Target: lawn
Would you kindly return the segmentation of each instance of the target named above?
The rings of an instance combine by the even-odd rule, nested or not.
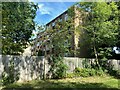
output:
[[[80,88],[83,89],[89,88],[97,90],[95,89],[97,88],[102,89],[100,90],[113,88],[116,89],[114,90],[118,89],[119,84],[118,82],[119,80],[114,78],[110,76],[96,76],[94,77],[89,77],[81,78],[83,77],[75,78],[68,78],[64,79],[52,80],[35,80],[28,82],[20,83],[16,83],[8,85],[2,89],[5,90],[23,90],[21,89],[28,90],[48,90],[52,89],[51,90],[56,88],[56,89],[60,88],[58,89],[62,88],[63,89],[70,88],[74,90],[79,90]]]

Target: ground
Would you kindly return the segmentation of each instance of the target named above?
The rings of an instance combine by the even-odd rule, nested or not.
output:
[[[3,90],[4,90],[8,89],[13,90],[14,87],[14,90],[23,90],[21,89],[27,90],[25,89],[32,90],[44,90],[48,89],[47,90],[55,88],[63,88],[61,89],[65,88],[63,89],[67,88],[71,88],[75,90],[79,90],[81,87],[82,89],[85,88],[83,89],[88,88],[92,88],[92,89],[94,88],[96,90],[96,88],[102,89],[103,90],[104,87],[104,89],[107,88],[105,89],[110,88],[119,89],[118,86],[119,88],[119,79],[115,79],[114,77],[108,76],[96,76],[92,77],[87,77],[81,78],[83,77],[71,78],[62,79],[54,80],[35,80],[28,82],[20,83],[16,83],[9,85],[8,85],[5,87],[4,88]]]

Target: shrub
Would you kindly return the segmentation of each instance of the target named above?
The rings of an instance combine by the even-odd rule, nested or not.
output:
[[[71,78],[75,77],[75,73],[67,73],[66,76],[67,78]]]
[[[88,77],[89,75],[89,71],[90,73],[89,69],[84,69],[86,68],[82,69],[81,68],[80,76],[84,77]]]
[[[101,76],[103,76],[104,73],[102,69],[98,69],[97,71],[96,69],[96,75]]]
[[[86,77],[91,76],[96,76],[94,75],[102,76],[104,72],[103,71],[102,69],[98,69],[97,71],[97,69],[93,69],[92,67],[92,69],[84,68],[77,68],[79,67],[75,68],[74,73],[76,76]]]
[[[117,78],[120,78],[120,70],[115,70],[111,69],[113,70],[108,70],[108,74],[113,76]]]
[[[96,74],[96,70],[95,69],[91,69],[91,71],[89,73],[90,76],[95,76]]]
[[[53,78],[56,79],[65,78],[66,76],[67,65],[65,64],[61,61],[60,61],[57,66],[55,72],[53,74]]]
[[[74,70],[75,73],[77,73],[81,72],[81,68],[76,67]]]
[[[83,67],[86,68],[91,68],[91,65],[88,59],[84,59],[82,62]]]

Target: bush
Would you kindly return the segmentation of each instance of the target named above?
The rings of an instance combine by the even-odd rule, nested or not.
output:
[[[91,71],[89,73],[90,76],[95,76],[96,74],[96,70],[95,69],[91,69]]]
[[[75,73],[67,73],[66,76],[68,78],[72,78],[76,76]]]
[[[86,68],[91,68],[91,65],[88,59],[84,59],[82,62],[83,67]]]
[[[65,78],[66,76],[67,65],[65,64],[61,61],[60,61],[57,66],[55,72],[53,74],[53,78],[56,79]]]
[[[103,76],[104,73],[102,69],[98,69],[97,71],[96,69],[96,75],[101,76]]]
[[[89,76],[89,70],[84,68],[83,69],[81,68],[75,68],[74,72],[76,76],[80,76],[85,77]]]
[[[75,73],[80,73],[81,72],[81,68],[76,67],[74,70]]]
[[[74,73],[76,76],[86,77],[98,75],[98,76],[102,76],[104,72],[103,71],[102,69],[96,70],[98,69],[94,69],[82,68],[77,68],[79,67],[75,68]]]
[[[117,78],[120,78],[120,70],[116,70],[110,69],[112,70],[108,70],[108,74]]]

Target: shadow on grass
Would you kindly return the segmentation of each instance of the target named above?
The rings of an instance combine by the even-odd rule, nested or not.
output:
[[[2,89],[3,90],[55,90],[53,89],[58,90],[67,90],[65,89],[74,90],[97,90],[95,89],[100,90],[104,90],[108,89],[113,90],[120,90],[117,88],[113,88],[102,83],[91,83],[81,82],[83,83],[69,82],[64,83],[62,82],[57,82],[46,80],[48,81],[38,81],[31,84],[29,83],[23,84],[19,84],[21,85],[17,84],[9,85]]]

